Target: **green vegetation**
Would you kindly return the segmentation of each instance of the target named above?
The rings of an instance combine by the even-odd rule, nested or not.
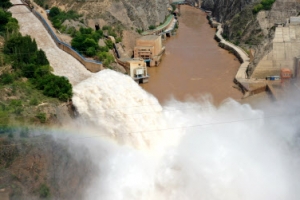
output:
[[[12,18],[12,14],[9,12],[4,11],[1,7],[0,9],[0,34],[3,35],[8,32],[9,33],[11,33],[17,31],[19,27],[16,19]]]
[[[85,28],[81,27],[78,31],[73,27],[67,27],[62,25],[63,22],[68,19],[74,20],[78,20],[82,15],[77,14],[76,12],[71,10],[67,12],[62,11],[57,7],[52,7],[50,10],[49,17],[54,27],[65,33],[70,34],[73,38],[71,42],[71,46],[80,53],[86,56],[91,57],[95,59],[100,59],[103,63],[105,67],[109,67],[110,64],[114,61],[113,56],[108,53],[109,49],[113,49],[113,42],[107,38],[105,41],[105,46],[99,46],[98,43],[99,39],[104,39],[104,34],[108,36],[113,36],[117,43],[122,41],[122,34],[123,28],[119,25],[114,27],[105,25],[99,30],[94,30],[91,28]],[[103,60],[99,58],[105,58]]]
[[[39,189],[39,194],[41,198],[46,198],[50,197],[50,191],[49,187],[45,184],[42,184]]]
[[[114,63],[114,58],[110,53],[106,52],[100,52],[99,54],[98,52],[98,56],[97,54],[99,60],[101,60],[105,66],[109,66],[113,61]]]
[[[252,11],[254,14],[255,14],[262,10],[270,10],[272,6],[272,4],[277,0],[262,0],[259,4],[255,5]]]
[[[66,11],[68,12],[62,11],[57,7],[52,7],[50,10],[49,17],[52,23],[55,28],[60,29],[62,27],[62,23],[66,20],[78,20],[82,15],[76,13],[76,12],[72,10]]]
[[[176,10],[177,6],[175,4],[171,4],[172,10],[171,12],[174,12]]]
[[[46,113],[39,113],[35,116],[40,120],[41,123],[45,123],[47,118],[46,117]]]
[[[98,40],[102,38],[103,38],[103,31],[101,30],[95,31],[91,28],[80,28],[80,29],[75,35],[71,42],[72,47],[77,50],[81,53],[87,56],[95,56],[97,51],[99,50]]]
[[[59,100],[55,98],[50,98],[44,95],[42,91],[38,90],[30,81],[24,81],[21,79],[14,80],[13,84],[6,85],[0,84],[0,119],[1,117],[0,125],[13,124],[24,124],[41,123],[40,119],[36,117],[39,113],[43,113],[47,112],[47,106],[56,105],[60,104]],[[54,117],[54,113],[53,115],[52,112],[48,115],[47,119],[50,117]],[[46,106],[38,106],[39,103],[44,103]],[[47,105],[50,103],[52,105]]]
[[[51,74],[51,68],[44,52],[38,49],[35,41],[28,36],[22,36],[18,31],[19,26],[16,20],[10,16],[12,15],[0,8],[0,38],[3,42],[0,48],[0,120],[0,125],[14,124],[45,123],[48,118],[54,116],[49,112],[43,116],[38,113],[44,113],[44,108],[38,106],[39,102],[47,103],[51,102],[51,105],[56,105],[60,103],[59,100],[66,101],[72,96],[72,87],[68,80],[64,77],[59,77]]]
[[[37,89],[43,90],[43,94],[50,97],[54,97],[64,101],[68,100],[72,95],[72,89],[71,85],[67,79],[63,77],[59,77],[51,74],[51,68],[45,54],[42,50],[38,50],[36,42],[29,37],[31,36],[23,36],[18,33],[10,36],[5,42],[4,49],[4,53],[10,57],[12,61],[12,67],[14,70],[10,75],[5,73],[1,76],[5,76],[5,82],[1,81],[5,84],[9,84],[15,79],[23,77],[29,78],[30,81],[34,84]]]
[[[178,29],[179,27],[178,22],[176,22],[174,29]]]
[[[151,25],[147,28],[149,28],[149,30],[153,30],[157,27],[155,25]]]
[[[105,25],[105,26],[102,27],[102,28],[103,31],[107,31],[107,35],[112,36],[115,38],[116,42],[117,43],[122,41],[123,27],[122,29],[121,25],[118,25],[114,27]]]
[[[119,39],[118,34],[115,29],[109,26],[103,26],[102,30],[98,30],[96,31],[91,28],[80,28],[78,32],[77,31],[75,35],[71,42],[72,47],[81,53],[87,56],[92,57],[99,60],[103,63],[105,67],[110,67],[110,64],[115,61],[114,60],[113,56],[109,53],[108,54],[109,49],[113,49],[113,43],[111,40],[107,39],[105,41],[105,46],[99,46],[98,44],[98,40],[104,38],[104,32],[107,32],[108,35],[117,36],[117,40]]]
[[[5,9],[7,9],[11,7],[12,6],[12,2],[11,4],[10,0],[1,0],[0,3],[0,8]]]
[[[141,34],[145,31],[142,29],[138,29],[137,27],[136,31],[137,33]]]

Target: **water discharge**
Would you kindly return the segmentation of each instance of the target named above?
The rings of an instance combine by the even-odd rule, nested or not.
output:
[[[155,98],[143,90],[127,76],[105,69],[79,84],[75,87],[73,101],[84,124],[95,127],[96,133],[104,136],[88,143],[96,165],[98,169],[89,189],[86,194],[86,199],[94,199],[117,200],[126,199],[135,200],[188,200],[192,199],[203,200],[295,200],[300,198],[299,153],[297,136],[299,128],[298,102],[292,101],[286,104],[268,108],[266,111],[254,110],[248,105],[243,105],[229,99],[218,107],[213,106],[208,96],[186,102],[171,100],[164,106],[160,106]]]

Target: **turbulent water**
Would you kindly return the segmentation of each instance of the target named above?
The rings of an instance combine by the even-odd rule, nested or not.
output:
[[[91,182],[90,188],[86,194],[86,199],[129,200],[195,200],[295,200],[300,198],[299,155],[297,136],[299,128],[298,103],[294,101],[274,107],[268,107],[264,111],[254,110],[249,105],[242,105],[232,100],[228,100],[218,107],[211,104],[209,96],[187,102],[180,102],[172,99],[165,105],[161,106],[155,98],[140,88],[130,77],[108,70],[103,70],[75,87],[73,101],[78,111],[81,123],[95,129],[99,137],[88,144],[99,171],[95,173],[95,177]]]

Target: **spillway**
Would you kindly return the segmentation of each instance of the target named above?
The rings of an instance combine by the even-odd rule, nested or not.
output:
[[[85,79],[89,77],[92,73],[87,70],[82,64],[73,57],[67,53],[58,48],[49,34],[42,24],[26,6],[14,6],[10,8],[10,12],[12,13],[13,17],[17,19],[20,27],[20,31],[22,35],[29,35],[36,40],[38,47],[42,49],[46,54],[51,66],[54,70],[54,74],[67,77],[72,85],[75,85]],[[21,0],[10,0],[14,4],[18,4],[22,3]]]

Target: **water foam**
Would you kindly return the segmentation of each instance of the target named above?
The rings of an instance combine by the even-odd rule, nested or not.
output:
[[[165,123],[162,117],[162,108],[156,98],[142,90],[130,77],[110,70],[103,70],[77,85],[74,89],[74,93],[73,102],[79,113],[81,118],[87,123],[98,127],[102,133],[107,135],[122,143],[129,143],[133,145],[142,147],[149,146],[149,142],[153,141],[155,137],[153,135],[155,132],[150,131],[165,127]],[[147,134],[143,134],[147,131]]]
[[[295,200],[300,198],[299,155],[295,141],[299,128],[299,116],[293,116],[287,120],[284,116],[277,113],[278,117],[269,117],[265,112],[253,109],[247,105],[242,105],[232,100],[228,100],[218,107],[213,106],[208,99],[195,100],[190,102],[180,102],[173,100],[166,105],[161,107],[155,98],[144,91],[128,77],[106,69],[75,87],[73,100],[82,118],[87,122],[95,125],[100,134],[106,134],[112,136],[119,143],[114,143],[103,140],[97,142],[96,148],[91,148],[99,171],[91,182],[92,184],[86,195],[86,199],[98,199],[119,200],[123,199],[138,200],[163,200],[167,199],[182,200],[188,199],[211,200]],[[159,149],[155,148],[155,153],[148,154],[154,149],[152,145],[159,143]],[[141,151],[140,147],[147,147],[149,151]],[[291,126],[295,128],[283,128]]]

